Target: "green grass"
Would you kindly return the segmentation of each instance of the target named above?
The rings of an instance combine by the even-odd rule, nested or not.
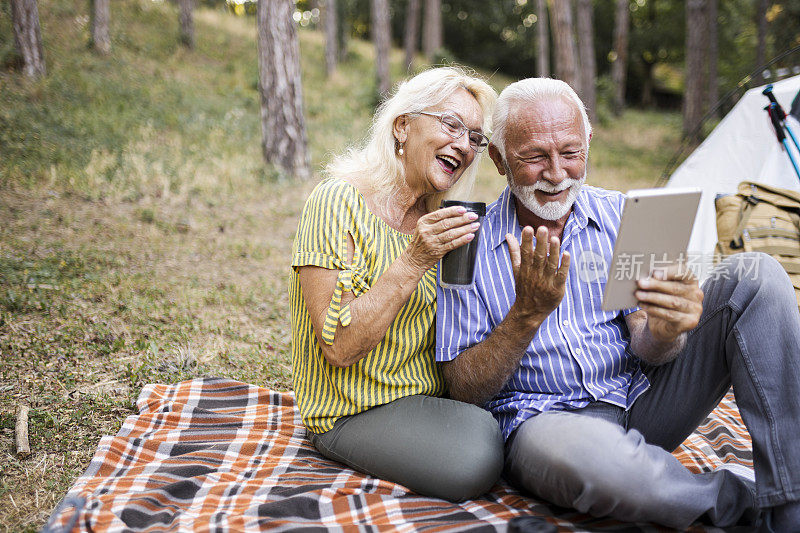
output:
[[[48,77],[31,83],[10,70],[0,71],[0,531],[37,531],[90,459],[102,434],[115,434],[145,382],[173,382],[198,376],[225,376],[278,389],[291,388],[290,337],[287,294],[289,253],[300,209],[324,162],[365,135],[376,100],[371,45],[353,41],[347,61],[331,79],[325,78],[322,33],[300,31],[306,119],[315,179],[306,184],[280,178],[261,161],[254,21],[203,8],[196,13],[197,49],[189,52],[178,44],[177,12],[172,4],[140,0],[115,0],[112,9],[112,54],[102,58],[88,50],[87,3],[82,0],[39,0]],[[620,120],[607,119],[596,127],[590,155],[592,183],[624,189],[652,185],[678,144],[679,116],[629,110]],[[19,403],[30,405],[31,458],[16,459],[13,441],[14,412]],[[476,198],[490,202],[505,185],[486,158],[481,162]],[[7,2],[0,7],[0,66],[8,61],[10,30]],[[392,75],[401,78],[401,51],[392,54]],[[490,80],[499,90],[511,80],[495,74]]]

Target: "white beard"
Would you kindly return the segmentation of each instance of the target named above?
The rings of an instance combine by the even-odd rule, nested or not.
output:
[[[587,171],[580,179],[566,178],[557,187],[546,181],[541,180],[532,185],[521,186],[516,184],[509,167],[505,164],[508,184],[511,191],[522,204],[535,215],[544,220],[557,220],[567,215],[572,207],[586,179]],[[535,191],[539,190],[549,193],[561,192],[566,189],[570,189],[567,197],[563,202],[553,201],[541,204],[535,196]]]

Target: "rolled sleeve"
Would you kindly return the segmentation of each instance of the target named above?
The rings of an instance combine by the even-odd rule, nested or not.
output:
[[[347,244],[347,234],[353,236],[356,226],[354,199],[352,192],[346,189],[329,187],[318,187],[311,195],[305,205],[301,217],[292,257],[292,267],[315,266],[333,270],[339,270],[336,283],[320,336],[326,344],[333,344],[335,331],[339,323],[346,327],[350,322],[350,305],[341,305],[343,293],[349,291],[357,297],[369,290],[370,286],[367,273],[363,261],[363,252],[356,246],[352,261],[348,261]]]
[[[438,286],[437,291],[436,350],[435,357],[438,362],[444,362],[453,360],[463,351],[480,342],[490,334],[492,329],[488,322],[488,311],[485,306],[482,299],[474,288],[466,290],[446,289]]]

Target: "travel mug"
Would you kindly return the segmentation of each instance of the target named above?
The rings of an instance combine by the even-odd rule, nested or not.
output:
[[[440,261],[439,270],[439,283],[441,287],[451,289],[465,289],[473,286],[476,254],[478,247],[480,232],[480,226],[475,233],[475,237],[468,243],[448,252]],[[486,210],[486,204],[482,202],[468,202],[453,200],[446,200],[441,203],[442,208],[453,206],[463,206],[469,211],[476,213],[479,217],[477,222],[482,223]]]

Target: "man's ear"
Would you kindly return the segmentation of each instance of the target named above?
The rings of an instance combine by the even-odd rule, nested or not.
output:
[[[488,151],[490,157],[494,163],[500,175],[505,175],[506,171],[505,167],[503,163],[503,157],[499,150],[494,143],[490,143],[488,147]]]
[[[405,143],[408,137],[408,131],[410,122],[407,115],[400,115],[394,120],[393,127],[393,134],[398,143]]]

